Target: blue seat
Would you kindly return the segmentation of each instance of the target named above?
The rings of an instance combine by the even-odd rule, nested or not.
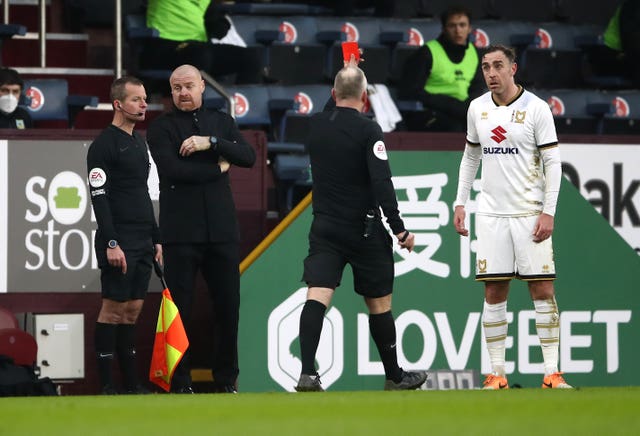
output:
[[[269,95],[267,87],[260,85],[237,85],[228,87],[225,89],[234,99],[236,124],[240,127],[256,127],[269,131],[271,123],[269,113]]]
[[[69,95],[68,90],[68,82],[64,79],[26,79],[24,83],[25,95],[30,102],[26,107],[37,126],[39,121],[65,121],[68,127],[73,127],[76,115],[86,106],[97,107],[98,103],[98,96]]]
[[[129,48],[129,55],[126,60],[127,66],[129,73],[137,76],[145,81],[145,85],[152,90],[165,86],[172,72],[170,68],[164,69],[146,68],[141,65],[140,61],[144,47],[155,39],[159,38],[159,30],[147,27],[146,22],[146,17],[141,14],[129,14],[124,17],[124,26]]]
[[[535,42],[535,34],[537,27],[535,24],[527,22],[494,20],[479,20],[473,23],[473,30],[471,34],[471,39],[480,52],[490,45],[501,44],[513,47],[520,51]]]
[[[580,40],[596,40],[599,31],[598,27],[587,25],[569,25],[565,23],[550,22],[540,24],[536,31],[536,38],[535,43],[525,49],[521,61],[522,81],[527,85],[540,88],[578,88],[585,87],[583,76],[583,67],[585,55],[579,44]]]
[[[327,56],[326,46],[317,40],[318,29],[316,18],[312,16],[290,16],[282,19],[278,24],[278,29],[283,35],[282,40],[273,43],[268,49],[269,76],[281,84],[288,85],[322,83],[325,78],[325,67]]]
[[[394,20],[381,20],[380,24],[381,36],[382,39],[391,43],[396,42],[391,51],[390,81],[396,82],[401,79],[402,70],[407,59],[421,46],[428,41],[437,38],[441,31],[441,25],[439,21],[431,19],[418,19]]]
[[[611,104],[613,108],[611,112],[605,115],[602,126],[602,134],[619,134],[636,135],[640,134],[640,91],[636,90],[622,90],[624,91],[602,92],[601,95],[602,99]]]
[[[390,48],[381,38],[380,20],[375,18],[349,17],[348,19],[336,17],[318,17],[318,38],[330,47],[328,58],[327,72],[328,78],[332,80],[335,75],[343,66],[343,57],[340,42],[345,41],[356,41],[364,52],[363,57],[366,61],[360,65],[367,76],[369,83],[385,83],[389,77],[390,65]]]
[[[314,84],[316,85],[270,86],[269,90],[272,121],[274,128],[274,136],[277,142],[269,144],[269,150],[274,151],[303,151],[305,147],[301,146],[305,142],[308,131],[309,117],[314,114],[323,110],[327,102],[331,97],[331,85]],[[299,145],[290,145],[294,143]]]
[[[613,108],[610,102],[603,100],[601,92],[595,90],[581,89],[576,90],[570,89],[556,89],[554,90],[534,90],[533,92],[549,104],[553,114],[558,134],[596,134],[601,133],[604,118],[607,114],[612,112]]]

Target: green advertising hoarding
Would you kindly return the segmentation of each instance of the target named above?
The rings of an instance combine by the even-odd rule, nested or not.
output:
[[[394,247],[396,259],[396,277],[393,300],[393,312],[397,325],[399,362],[404,369],[451,370],[472,369],[484,374],[490,371],[480,322],[483,299],[483,286],[473,280],[475,256],[474,216],[476,191],[467,206],[471,238],[461,238],[454,232],[452,224],[452,203],[455,196],[460,152],[390,152],[390,159],[399,206],[407,228],[416,234],[416,247],[412,254]],[[640,381],[634,364],[640,355],[635,348],[640,335],[633,313],[639,309],[640,297],[636,280],[640,272],[640,258],[567,180],[563,180],[554,235],[557,274],[556,291],[561,317],[560,369],[564,371],[568,382],[577,386],[637,385]],[[244,391],[292,391],[300,372],[298,333],[299,316],[306,297],[306,286],[301,281],[302,263],[308,249],[307,236],[311,221],[311,210],[309,206],[243,275],[240,332],[240,388]],[[348,266],[327,313],[316,362],[326,390],[382,389],[385,374],[369,335],[367,311],[361,297],[354,293],[351,272]],[[507,339],[507,370],[510,383],[529,387],[540,386],[542,379],[542,359],[535,327],[535,313],[525,284],[514,280],[508,303],[509,335]]]

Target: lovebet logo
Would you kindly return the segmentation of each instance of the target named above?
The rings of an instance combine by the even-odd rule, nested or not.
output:
[[[268,319],[268,368],[270,376],[285,390],[293,392],[301,371],[301,362],[298,356],[299,352],[298,336],[300,315],[306,299],[307,287],[299,289],[273,310]],[[322,331],[316,357],[316,363],[324,388],[328,388],[342,375],[344,363],[343,348],[343,319],[341,313],[333,306],[325,315]]]
[[[95,232],[79,228],[87,209],[87,192],[85,180],[75,172],[63,171],[54,176],[49,183],[43,176],[33,176],[27,182],[25,188],[26,199],[30,203],[26,209],[24,217],[27,223],[37,224],[37,228],[30,228],[25,235],[25,248],[31,255],[25,261],[25,269],[34,271],[46,267],[52,270],[59,270],[63,268],[70,270],[79,270],[85,267],[92,256],[92,243]]]

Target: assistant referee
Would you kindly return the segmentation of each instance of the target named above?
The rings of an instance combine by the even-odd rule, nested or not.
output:
[[[363,296],[370,313],[369,318],[370,331],[379,352],[386,374],[385,390],[416,389],[428,378],[426,372],[405,372],[398,366],[396,348],[396,331],[391,309],[391,294],[393,290],[394,268],[392,239],[382,224],[380,208],[384,214],[401,247],[411,251],[414,245],[414,235],[406,230],[400,217],[382,132],[378,124],[360,114],[367,100],[367,80],[362,70],[352,64],[338,71],[331,94],[337,105],[334,109],[317,114],[312,119],[307,145],[310,156],[313,181],[313,221],[309,236],[309,253],[304,262],[303,280],[308,284],[307,300],[302,311],[300,322],[300,338],[302,369],[296,391],[321,391],[320,378],[315,367],[315,356],[318,346],[325,312],[340,281],[346,264],[350,264],[353,270],[355,291]]]

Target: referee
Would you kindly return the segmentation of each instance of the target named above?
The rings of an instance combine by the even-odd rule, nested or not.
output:
[[[404,371],[398,366],[396,350],[396,331],[391,309],[391,294],[393,290],[394,266],[392,251],[392,239],[382,225],[380,208],[384,214],[401,247],[411,251],[414,245],[414,235],[406,230],[400,217],[381,129],[378,124],[360,114],[367,100],[365,75],[358,67],[350,64],[338,72],[331,94],[337,105],[334,109],[317,114],[312,120],[307,144],[310,155],[313,180],[313,221],[309,236],[309,253],[304,262],[303,280],[308,284],[307,300],[302,311],[300,322],[300,338],[302,369],[296,391],[323,391],[315,365],[315,356],[320,338],[324,314],[340,281],[344,267],[349,263],[353,270],[355,291],[363,296],[370,313],[369,326],[385,370],[385,390],[403,390],[416,389],[425,382],[427,375],[425,371],[411,372]]]
[[[101,271],[102,302],[95,328],[95,348],[102,394],[118,394],[112,379],[112,366],[114,355],[118,356],[119,366],[124,379],[124,393],[138,394],[150,392],[137,380],[135,356],[135,324],[142,309],[151,273],[153,259],[162,262],[162,248],[158,241],[160,236],[147,186],[150,164],[147,146],[144,140],[134,129],[136,122],[144,121],[147,106],[145,89],[141,81],[132,77],[123,77],[114,81],[111,87],[111,98],[114,109],[112,124],[105,128],[89,147],[87,158],[88,177],[93,208],[98,226],[95,238],[95,248],[98,264]]]

